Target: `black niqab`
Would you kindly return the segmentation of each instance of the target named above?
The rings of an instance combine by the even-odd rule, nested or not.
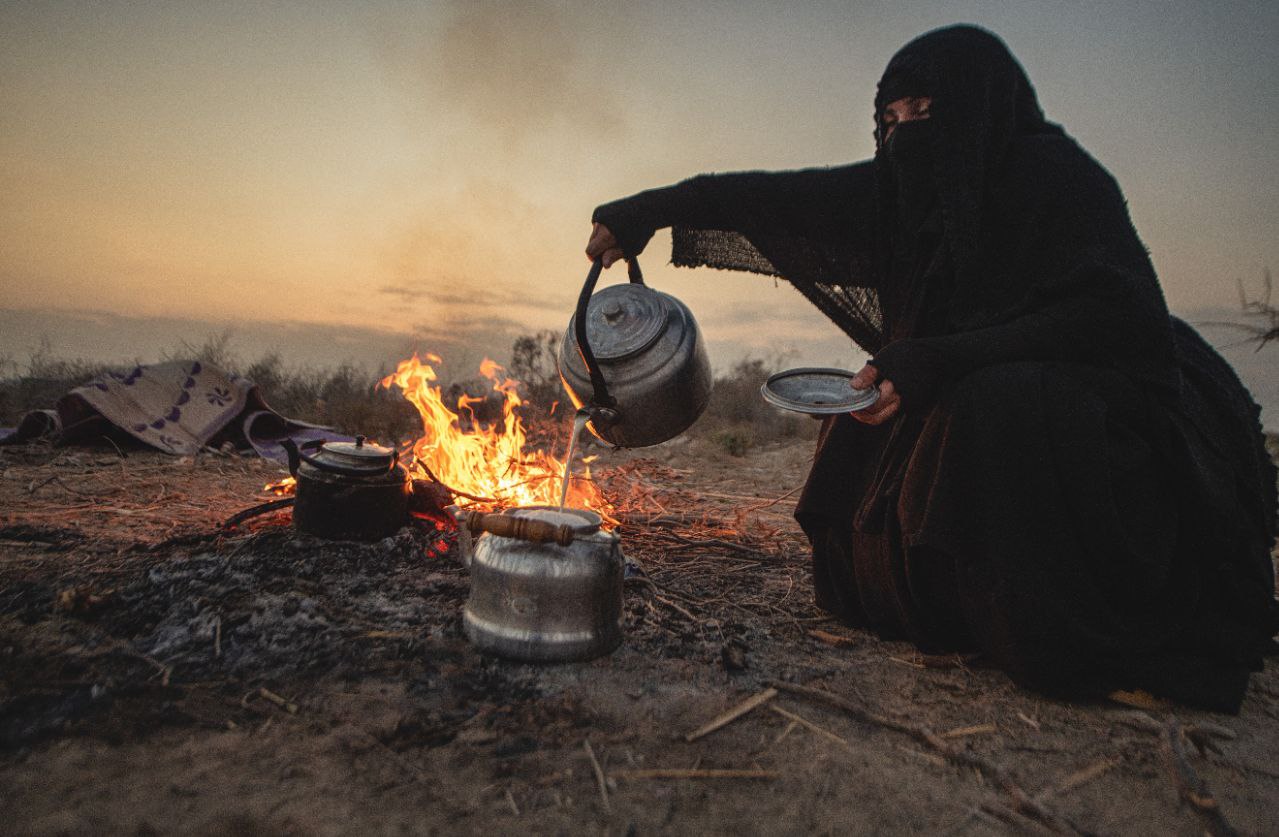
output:
[[[920,230],[938,205],[938,193],[933,152],[936,130],[930,120],[925,119],[905,123],[898,126],[884,144],[881,154],[892,207],[894,242],[892,248],[896,253],[914,248]]]

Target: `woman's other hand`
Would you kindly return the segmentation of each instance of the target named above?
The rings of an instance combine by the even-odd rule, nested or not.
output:
[[[625,257],[612,232],[606,227],[599,223],[593,223],[592,230],[585,252],[588,258],[593,261],[598,258],[602,259],[603,267],[608,268],[615,262]]]
[[[881,380],[879,370],[873,365],[867,364],[852,378],[851,385],[854,389],[863,390],[879,384],[880,396],[875,403],[861,410],[851,412],[850,415],[858,421],[871,425],[879,425],[889,420],[896,415],[900,407],[900,399],[892,382],[886,379]]]

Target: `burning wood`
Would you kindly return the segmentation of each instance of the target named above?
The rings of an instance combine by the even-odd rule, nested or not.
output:
[[[278,496],[292,496],[295,492],[297,479],[291,475],[280,480],[269,482],[263,486],[263,491]]]
[[[440,363],[440,357],[427,353],[425,362],[416,355],[400,363],[395,373],[381,380],[382,387],[396,387],[418,411],[422,424],[422,436],[404,447],[413,484],[408,508],[412,517],[429,518],[452,528],[452,517],[445,510],[450,504],[482,511],[525,506],[561,505],[564,479],[570,479],[565,495],[568,506],[598,513],[608,529],[618,524],[611,505],[591,478],[589,464],[595,457],[582,457],[583,475],[569,478],[565,463],[548,452],[531,447],[519,410],[524,403],[518,392],[519,383],[505,375],[502,367],[487,358],[479,369],[491,384],[491,393],[482,399],[463,392],[452,395],[453,407],[447,404],[432,363]],[[263,485],[263,491],[282,497],[294,496],[298,488],[295,475]]]
[[[527,443],[527,433],[518,410],[524,403],[518,392],[518,382],[506,376],[503,367],[486,358],[479,370],[490,383],[493,394],[501,400],[501,419],[488,425],[479,420],[475,407],[482,400],[462,393],[452,408],[446,404],[433,365],[440,363],[440,357],[428,353],[423,360],[416,355],[400,363],[396,371],[382,380],[381,386],[398,388],[421,415],[423,435],[407,447],[412,455],[411,473],[415,478],[435,481],[453,491],[458,506],[510,507],[538,505],[558,505],[566,464],[548,452],[532,449]],[[599,513],[608,526],[616,525],[611,506],[590,476],[589,467],[584,465],[581,476],[571,479],[566,505]]]

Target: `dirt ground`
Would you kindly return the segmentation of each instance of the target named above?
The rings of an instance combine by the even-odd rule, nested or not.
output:
[[[32,447],[0,449],[0,819],[7,833],[780,833],[1037,833],[1054,828],[1096,834],[1193,834],[1230,825],[1242,833],[1279,834],[1279,669],[1273,660],[1255,677],[1237,718],[1156,705],[1066,704],[1024,691],[978,661],[922,658],[911,648],[828,622],[813,608],[805,542],[790,516],[812,443],[757,450],[737,459],[699,442],[682,442],[644,454],[602,455],[596,473],[623,511],[623,547],[644,573],[626,585],[626,640],[616,653],[588,663],[536,667],[478,654],[460,630],[468,579],[447,537],[415,526],[375,545],[331,544],[293,534],[286,510],[221,533],[220,521],[259,501],[276,468],[262,461],[220,455],[181,460],[148,453]],[[690,743],[686,735],[776,682],[781,690],[749,713]],[[798,683],[844,699],[852,712],[785,688]]]

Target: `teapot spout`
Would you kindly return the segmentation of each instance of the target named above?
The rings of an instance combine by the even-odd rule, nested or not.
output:
[[[618,423],[621,417],[619,411],[613,407],[590,405],[582,409],[596,432],[602,431]]]

